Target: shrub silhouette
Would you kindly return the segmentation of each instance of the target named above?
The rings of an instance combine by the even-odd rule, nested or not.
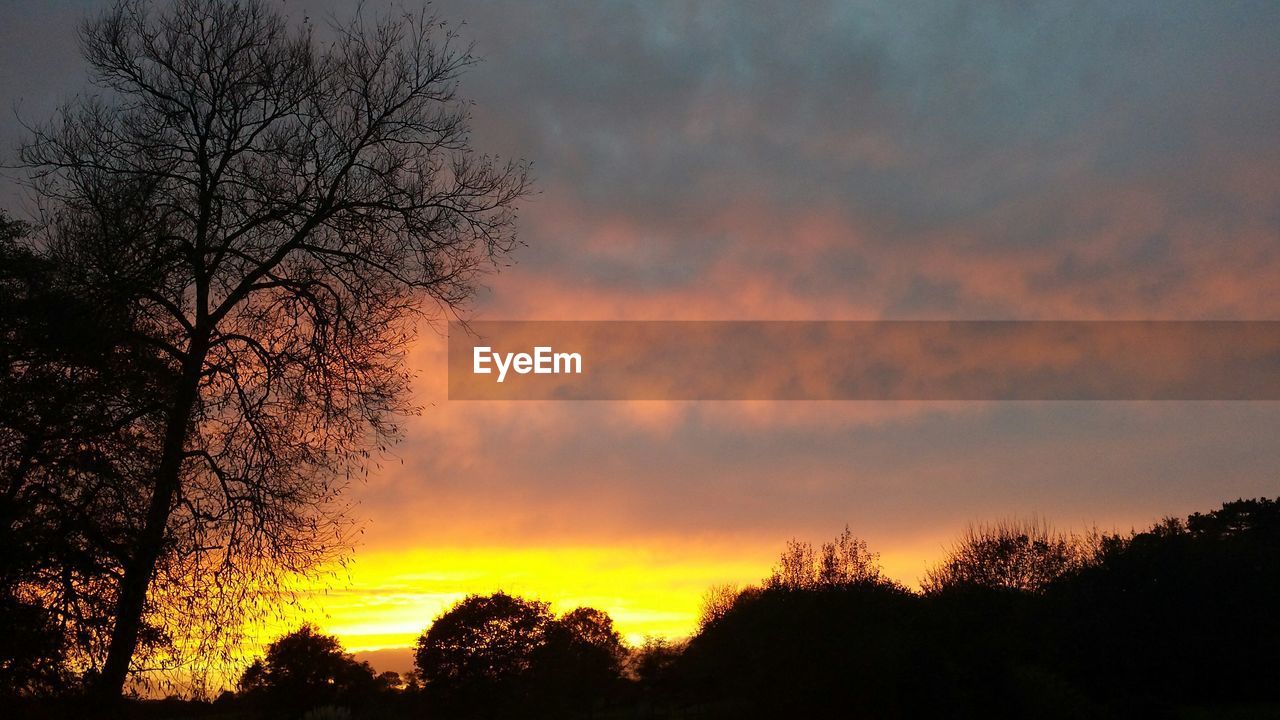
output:
[[[698,624],[699,632],[722,618],[730,612],[740,596],[744,591],[734,584],[720,584],[711,586],[704,594]]]
[[[877,556],[846,527],[838,537],[816,549],[806,541],[790,540],[763,586],[736,591],[727,587],[714,588],[705,601],[701,629],[675,667],[678,685],[696,701],[710,702],[718,715],[783,715],[824,712],[880,714],[893,709],[892,699],[904,694],[893,689],[912,677],[911,620],[920,598],[883,576]]]
[[[636,690],[642,704],[651,704],[656,700],[666,700],[675,694],[676,667],[686,649],[686,643],[673,641],[650,636],[646,638],[641,646],[634,648],[627,659],[626,675],[633,681]]]

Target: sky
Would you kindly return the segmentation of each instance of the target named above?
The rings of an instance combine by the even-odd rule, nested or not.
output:
[[[835,2],[791,3],[450,2],[432,4],[484,58],[462,78],[461,93],[474,101],[473,144],[479,151],[532,161],[537,193],[521,206],[515,262],[491,277],[468,312],[473,319],[707,320],[1029,319],[1043,320],[1280,320],[1280,5],[1272,2]],[[466,593],[504,589],[552,601],[558,611],[588,603],[611,613],[628,639],[690,633],[705,589],[714,584],[759,582],[788,538],[822,541],[849,527],[879,552],[889,575],[912,586],[969,522],[1035,514],[1065,531],[1089,526],[1125,530],[1243,497],[1280,494],[1279,404],[1272,402],[681,402],[448,402],[444,328],[424,324],[409,357],[422,415],[408,420],[405,441],[348,497],[365,528],[351,566],[307,599],[315,619],[355,651],[409,646],[430,620]],[[0,145],[9,155],[23,133],[18,117],[37,121],[85,86],[74,23],[102,2],[4,2],[0,38]],[[350,16],[342,2],[272,2],[296,21]],[[6,180],[0,203],[21,215],[31,204]]]

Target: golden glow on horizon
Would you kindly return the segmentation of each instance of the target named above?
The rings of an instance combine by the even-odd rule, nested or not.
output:
[[[340,639],[349,652],[409,647],[435,618],[468,594],[500,591],[550,602],[554,612],[561,613],[586,605],[609,612],[623,637],[634,646],[650,636],[674,639],[690,635],[696,628],[704,594],[711,585],[729,583],[742,586],[759,582],[768,575],[784,541],[705,550],[665,546],[660,549],[606,546],[588,547],[529,547],[419,548],[402,551],[357,551],[352,563],[322,590],[307,591],[301,598],[304,609],[267,629],[263,643],[307,619]],[[933,539],[882,559],[890,576],[912,587],[925,564],[921,545],[936,551],[937,543]]]
[[[561,548],[423,548],[397,552],[361,551],[332,589],[308,593],[302,600],[310,610],[305,616],[341,639],[349,652],[411,646],[429,623],[466,595],[501,591],[551,602],[557,614],[586,604],[609,612],[623,636],[635,644],[648,635],[672,638],[687,635],[696,623],[703,594],[709,585],[763,576],[759,560],[737,558],[717,559],[685,557],[617,547],[567,547]]]

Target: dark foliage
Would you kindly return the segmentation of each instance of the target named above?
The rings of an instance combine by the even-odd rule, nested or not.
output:
[[[312,625],[304,625],[297,630],[279,638],[268,647],[265,659],[256,661],[245,670],[240,679],[240,691],[251,703],[271,710],[276,717],[299,716],[312,708],[325,706],[346,707],[370,703],[381,686],[368,663],[358,662],[344,652],[337,638],[322,634]]]
[[[502,593],[486,596],[471,595],[435,620],[418,641],[415,663],[429,693],[443,704],[452,707],[485,706],[512,706],[523,699],[535,651],[545,642],[546,633],[553,619],[546,603],[527,600]]]
[[[922,584],[924,593],[930,594],[968,587],[973,588],[1004,589],[1037,592],[1096,559],[1096,534],[1079,536],[1056,532],[1042,522],[1032,519],[1027,521],[1010,520],[989,524],[973,525],[966,529],[942,563],[927,573]]]
[[[712,700],[723,703],[729,714],[759,712],[769,715],[812,712],[821,709],[882,713],[888,709],[880,700],[904,694],[896,689],[915,675],[907,639],[912,636],[913,611],[919,600],[906,591],[888,584],[806,589],[772,588],[744,594],[724,616],[707,626],[691,643],[679,666],[689,700]]]
[[[1233,501],[1208,514],[1195,514],[1183,521],[1170,519],[1130,538],[1107,538],[1099,562],[1066,579],[1048,595],[1046,613],[1052,617],[1044,646],[1058,651],[1054,659],[1090,690],[1107,697],[1137,697],[1166,702],[1212,703],[1230,700],[1276,702],[1280,697],[1280,550],[1280,501],[1258,499]]]
[[[135,320],[128,310],[128,299],[49,259],[28,236],[28,227],[0,216],[0,429],[0,579],[0,694],[36,695],[68,690],[72,679],[68,663],[92,661],[110,628],[114,581],[123,566],[122,546],[138,513],[136,469],[155,429],[144,420],[162,396],[168,378],[163,366],[134,336]],[[161,639],[147,627],[142,631],[143,649]]]
[[[607,614],[591,608],[578,608],[556,619],[545,604],[501,593],[487,596],[468,596],[435,621],[419,640],[416,656],[417,671],[425,682],[426,701],[433,709],[458,717],[505,716],[517,711],[523,716],[565,717],[590,714],[619,690],[624,653],[622,642]]]
[[[1274,717],[1280,704],[1280,625],[1274,612],[1280,589],[1280,502],[1261,499],[1230,502],[1213,512],[1160,523],[1145,532],[1095,537],[1072,551],[1070,568],[1062,569],[1062,552],[1017,531],[1018,523],[974,526],[955,547],[959,557],[995,557],[996,569],[965,565],[965,581],[942,583],[925,593],[914,593],[884,578],[872,554],[847,532],[820,552],[793,540],[774,573],[760,587],[712,592],[702,627],[687,644],[653,640],[627,653],[607,614],[583,607],[556,618],[546,604],[501,593],[468,597],[437,619],[419,641],[416,676],[381,676],[347,656],[335,640],[306,627],[271,644],[265,658],[245,670],[239,693],[212,703],[135,703],[131,716],[285,718],[330,706],[353,718],[598,717],[687,718],[819,717],[1084,718]],[[1044,567],[1052,571],[1052,580],[1009,583],[1009,577],[1045,578]],[[56,706],[40,706],[34,717],[56,716]],[[990,555],[970,549],[1008,548]],[[820,572],[838,566],[857,571]]]
[[[530,681],[535,706],[558,717],[588,715],[617,690],[621,680],[623,663],[626,651],[609,615],[593,608],[580,607],[552,621],[546,631],[543,644],[532,655]]]
[[[717,598],[717,610],[668,673],[663,708],[713,717],[839,716],[844,717],[1177,717],[1191,708],[1257,707],[1264,718],[1280,704],[1280,614],[1280,502],[1264,499],[1232,501],[1216,511],[1161,523],[1146,532],[1082,539],[1052,534],[1037,524],[1002,523],[971,528],[945,563],[932,573],[933,585],[921,596],[880,581],[832,585],[775,582],[741,592],[730,604]],[[782,566],[804,566],[794,542],[783,555]]]

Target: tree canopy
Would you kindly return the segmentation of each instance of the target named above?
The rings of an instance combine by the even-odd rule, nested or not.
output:
[[[251,698],[258,698],[278,711],[300,714],[309,708],[334,704],[349,704],[353,701],[366,701],[378,686],[373,670],[367,663],[357,662],[343,650],[337,638],[320,633],[313,625],[304,624],[300,628],[273,641],[266,649],[265,659],[256,660],[245,669],[239,681],[240,691]]]
[[[620,682],[626,651],[609,615],[601,611],[583,606],[556,618],[546,603],[499,593],[485,596],[473,595],[463,599],[434,621],[418,640],[414,662],[427,690],[442,706],[458,711],[509,711],[518,705],[525,712],[571,713],[590,709]]]

